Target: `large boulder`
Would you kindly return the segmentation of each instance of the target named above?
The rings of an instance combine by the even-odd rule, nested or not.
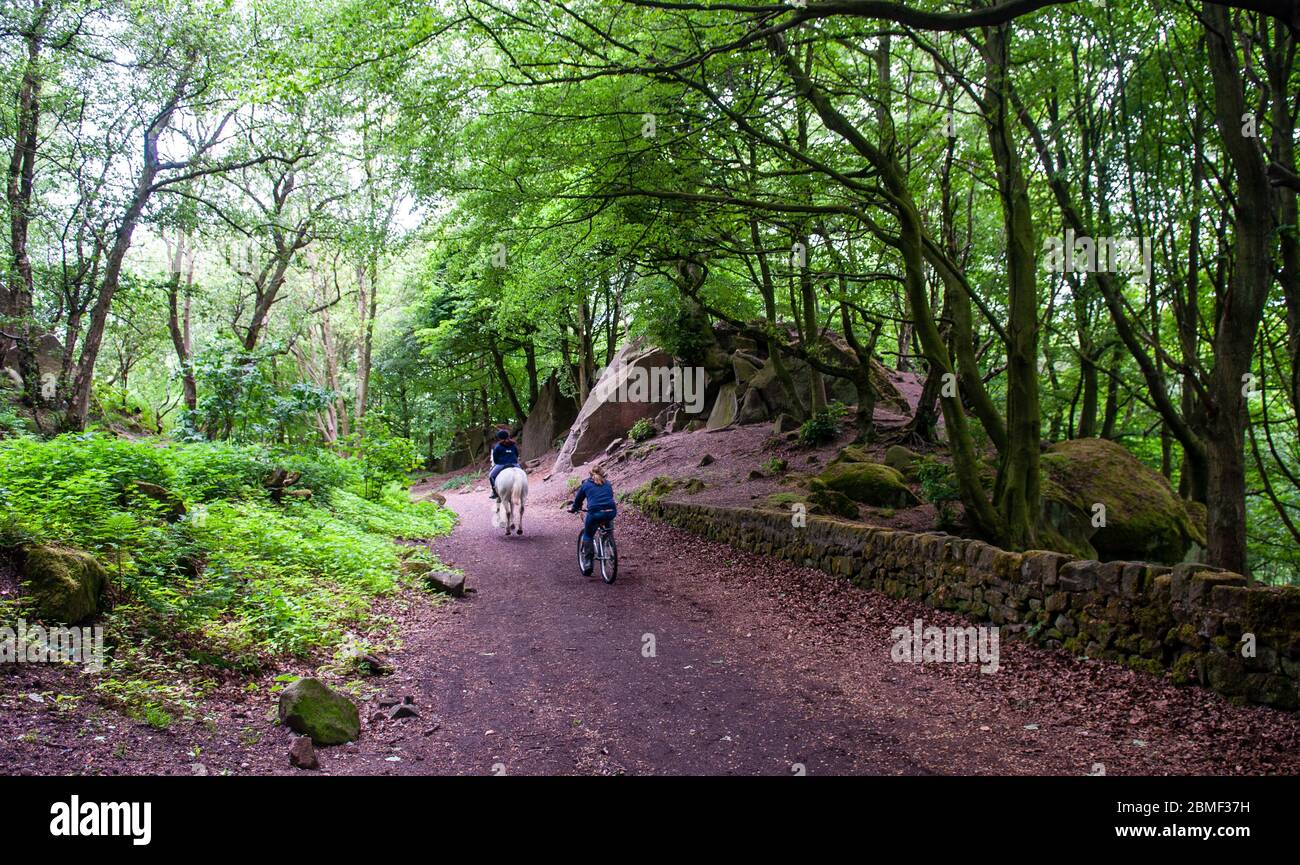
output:
[[[53,621],[74,624],[84,621],[99,612],[101,595],[107,583],[107,573],[92,554],[76,549],[50,544],[31,546],[25,549],[22,586],[24,594],[30,602],[33,615],[43,621]]]
[[[641,340],[634,340],[621,349],[597,381],[573,423],[557,458],[554,471],[563,474],[601,454],[611,441],[624,435],[629,428],[639,420],[653,418],[674,402],[673,394],[657,387],[645,393],[636,385],[673,368],[673,357],[661,349],[645,346]]]
[[[854,502],[879,507],[903,508],[916,506],[920,502],[906,485],[902,475],[894,469],[875,463],[845,460],[833,462],[820,474],[810,480],[810,489],[814,492],[829,490],[841,494]]]
[[[1101,560],[1131,560],[1178,563],[1198,544],[1204,546],[1204,536],[1188,514],[1186,507],[1164,477],[1132,456],[1124,447],[1107,439],[1091,438],[1058,442],[1042,455],[1040,472],[1044,514],[1050,524],[1077,546],[1083,539]],[[1104,525],[1093,525],[1100,513],[1096,505],[1105,505]]]
[[[731,358],[733,374],[737,385],[742,388],[748,387],[749,383],[765,362],[760,358],[738,351]]]
[[[722,386],[714,403],[713,408],[706,423],[706,428],[710,430],[722,429],[736,422],[739,414],[739,408],[735,383],[729,383]]]
[[[554,371],[547,379],[540,390],[536,401],[531,408],[522,430],[520,442],[521,453],[525,459],[532,459],[549,451],[559,437],[566,434],[578,415],[578,407],[575,399],[562,393]]]
[[[356,739],[360,732],[360,720],[358,708],[347,698],[333,691],[318,679],[304,678],[292,683],[282,692],[279,703],[279,717],[282,724],[309,737],[317,745],[341,744]]]
[[[742,425],[763,422],[770,420],[771,416],[770,410],[762,398],[760,390],[749,388],[745,392],[740,404],[738,415],[738,423]]]

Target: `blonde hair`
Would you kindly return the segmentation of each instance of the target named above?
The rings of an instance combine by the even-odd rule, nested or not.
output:
[[[593,480],[599,485],[603,485],[606,481],[605,475],[602,469],[598,468],[592,468],[590,473]]]

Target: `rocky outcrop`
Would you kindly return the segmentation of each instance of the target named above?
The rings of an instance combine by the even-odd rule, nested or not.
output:
[[[487,445],[488,437],[483,429],[474,428],[458,431],[455,435],[452,444],[439,460],[437,467],[438,473],[446,473],[460,470],[486,459],[488,451]]]
[[[289,685],[281,694],[279,704],[279,717],[282,724],[309,737],[316,745],[330,745],[341,744],[356,739],[360,732],[360,720],[358,708],[347,698],[333,691],[318,679],[304,677]]]
[[[1300,709],[1300,587],[1249,587],[1242,576],[1197,564],[1169,566],[1139,562],[1084,560],[1049,551],[1008,552],[985,543],[936,532],[914,533],[868,526],[816,515],[793,521],[789,504],[772,502],[770,511],[702,505],[660,496],[637,504],[651,517],[744,550],[818,568],[864,587],[961,613],[1000,626],[1002,633],[1154,673],[1170,671],[1176,682],[1201,684],[1234,698],[1290,709]]]
[[[578,415],[578,407],[575,399],[562,393],[554,371],[547,379],[540,390],[536,402],[531,408],[523,427],[520,439],[521,455],[526,459],[532,459],[548,452],[562,436],[566,435]]]
[[[715,392],[709,394],[714,413],[721,405],[728,423],[748,424],[772,421],[782,415],[797,416],[802,414],[800,402],[807,403],[816,376],[821,375],[798,357],[784,354],[782,361],[793,383],[795,394],[791,395],[779,379],[774,361],[762,351],[753,340],[736,335],[731,329],[722,326],[715,328],[716,348],[729,362],[716,361],[710,375],[724,376]],[[913,408],[896,383],[909,375],[889,370],[873,359],[870,374],[879,407],[902,414],[910,414]],[[848,379],[822,375],[828,398],[848,404],[857,404],[858,396],[855,386]],[[837,334],[829,333],[827,337],[831,351],[839,355],[838,363],[857,363],[850,349]],[[788,337],[797,342],[797,333],[791,332]],[[731,412],[731,403],[734,398],[737,410]]]
[[[1048,522],[1057,529],[1071,547],[1083,555],[1108,560],[1123,559],[1178,563],[1204,547],[1204,536],[1167,480],[1132,456],[1122,445],[1105,439],[1091,438],[1064,441],[1051,446],[1041,459],[1043,509]]]
[[[24,550],[22,589],[34,616],[43,621],[76,624],[92,617],[100,611],[100,599],[107,582],[107,573],[91,553],[53,544],[32,545]]]
[[[635,377],[672,369],[674,361],[668,353],[658,348],[647,347],[638,339],[624,346],[599,378],[577,416],[561,449],[554,468],[555,473],[566,473],[604,451],[610,442],[624,435],[637,420],[651,419],[674,403],[672,395],[656,388],[647,395],[659,399],[641,398],[641,391],[633,386]]]

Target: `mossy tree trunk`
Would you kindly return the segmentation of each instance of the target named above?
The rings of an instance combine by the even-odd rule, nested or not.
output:
[[[1019,549],[1035,546],[1039,513],[1039,475],[1038,462],[1041,428],[1038,376],[1038,297],[1034,229],[1027,185],[1012,132],[1014,120],[1009,93],[1009,25],[985,28],[983,50],[986,73],[983,108],[996,169],[1007,245],[1009,289],[1008,295],[1006,447],[1002,449],[994,499],[1007,531],[1004,540]]]

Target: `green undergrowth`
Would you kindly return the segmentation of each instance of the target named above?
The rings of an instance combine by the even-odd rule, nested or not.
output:
[[[222,678],[253,675],[289,657],[325,661],[349,644],[382,649],[389,625],[375,610],[374,601],[404,589],[423,590],[423,581],[403,577],[401,563],[413,550],[394,541],[446,535],[455,523],[451,512],[432,502],[411,502],[399,476],[378,485],[351,460],[325,450],[285,451],[259,445],[175,444],[159,440],[131,441],[99,435],[70,435],[44,441],[26,437],[0,441],[0,551],[15,553],[30,544],[59,543],[93,552],[110,573],[109,608],[101,620],[108,658],[96,686],[102,698],[141,720],[159,727],[194,713],[194,707]],[[274,498],[264,481],[278,468],[300,475],[290,489],[311,490],[311,496]],[[139,482],[161,486],[184,505],[179,517],[174,504],[141,493]]]

